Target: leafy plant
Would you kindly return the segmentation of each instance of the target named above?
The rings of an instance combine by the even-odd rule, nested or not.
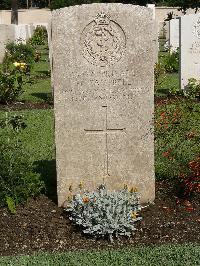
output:
[[[28,42],[32,45],[43,45],[47,44],[48,40],[48,36],[46,28],[43,26],[37,26],[35,30],[34,31],[33,35],[29,40]]]
[[[196,161],[199,153],[200,130],[198,121],[200,112],[199,104],[191,101],[188,106],[189,99],[180,98],[182,99],[176,99],[176,102],[166,103],[162,106],[156,109],[155,122],[155,161],[156,175],[157,179],[168,181],[173,185],[177,192],[177,196],[184,195],[188,197],[193,194],[193,184],[191,187],[191,193],[190,193],[186,184],[195,183],[196,179],[195,174],[191,174],[191,169],[188,162]]]
[[[16,62],[21,63],[25,63],[31,67],[34,62],[34,58],[35,54],[33,47],[29,44],[17,43],[11,42],[6,45],[6,53],[3,62],[3,67],[5,71],[8,71],[10,67],[12,68],[13,63]]]
[[[171,73],[178,72],[179,68],[179,50],[178,48],[176,52],[168,52],[166,56],[164,57],[163,61],[163,65],[165,69],[165,70],[167,73]]]
[[[181,197],[187,198],[191,196],[192,194],[196,193],[200,193],[200,156],[199,156],[194,160],[193,160],[188,163],[188,167],[189,171],[180,173],[179,178],[177,183],[177,187],[178,195]]]
[[[89,234],[96,236],[109,236],[110,241],[113,242],[113,236],[123,235],[130,236],[133,231],[136,230],[135,226],[135,222],[141,219],[141,217],[138,217],[138,212],[141,208],[139,204],[139,197],[137,191],[132,188],[129,192],[126,187],[120,191],[108,192],[105,185],[100,185],[97,192],[84,192],[82,196],[81,194],[74,195],[72,199],[68,199],[69,203],[66,209],[65,209],[69,214],[70,219],[78,225],[83,226],[83,232]]]
[[[9,71],[5,72],[4,71],[0,71],[0,103],[2,103],[6,104],[11,103],[17,100],[20,95],[24,92],[23,89],[23,85],[31,81],[29,75],[29,80],[27,77],[27,73],[31,72],[30,71],[29,67],[26,63],[22,63],[14,62],[11,68],[11,65]]]
[[[193,78],[192,78],[190,79],[189,80],[188,85],[186,87],[184,92],[186,97],[192,99],[199,99],[200,101],[200,82]]]
[[[10,116],[6,112],[6,118],[0,121],[0,206],[7,206],[12,213],[16,213],[16,206],[20,203],[26,201],[30,197],[34,197],[39,194],[44,187],[44,182],[40,180],[40,175],[34,172],[34,168],[30,157],[28,151],[22,146],[19,135],[22,130],[26,128],[26,124],[23,120],[23,117],[18,115]]]

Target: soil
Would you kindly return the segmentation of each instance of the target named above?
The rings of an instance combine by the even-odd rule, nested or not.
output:
[[[142,220],[137,223],[137,230],[134,235],[129,238],[123,237],[119,239],[115,239],[112,245],[107,238],[95,240],[93,237],[82,234],[79,228],[73,225],[62,208],[58,208],[56,204],[47,197],[43,195],[35,199],[31,199],[24,205],[18,206],[16,215],[13,215],[5,208],[0,208],[0,255],[32,254],[33,252],[50,251],[61,251],[91,249],[115,249],[125,247],[151,245],[159,245],[169,243],[195,243],[200,244],[200,207],[199,196],[190,200],[180,200],[176,198],[172,188],[166,183],[162,182],[156,182],[156,196],[155,203],[147,207],[143,208],[141,212]]]
[[[16,103],[8,104],[1,104],[0,102],[0,110],[9,111],[15,111],[24,110],[41,109],[51,109],[53,108],[53,104],[52,102],[48,103],[47,102],[43,103],[24,102],[14,102]]]
[[[9,111],[29,110],[36,109],[52,109],[53,107],[53,101],[37,103],[23,101],[21,102],[16,102],[9,104],[4,104],[0,103],[0,110]],[[173,103],[179,101],[184,101],[185,99],[184,97],[180,96],[170,96],[166,97],[155,97],[155,106],[157,107],[161,105],[164,105]],[[199,100],[195,100],[198,101],[199,103]]]

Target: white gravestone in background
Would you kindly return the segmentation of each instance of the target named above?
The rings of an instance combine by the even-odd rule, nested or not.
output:
[[[177,50],[178,47],[179,49],[179,27],[180,25],[179,18],[175,19],[173,19],[169,21],[169,42],[170,48],[172,52]]]
[[[54,85],[55,130],[56,146],[58,206],[62,206],[72,190],[73,194],[79,192],[78,186],[81,181],[85,184],[85,189],[92,191],[96,190],[97,186],[105,182],[109,190],[118,190],[123,189],[125,183],[128,187],[137,187],[141,195],[141,202],[153,201],[155,196],[154,163],[154,140],[153,131],[154,93],[154,58],[155,44],[154,40],[155,30],[152,10],[140,6],[117,4],[92,4],[70,7],[53,11],[52,18],[53,79]]]
[[[187,86],[189,78],[194,78],[198,80],[200,80],[200,14],[195,14],[197,15],[186,15],[180,18],[180,80],[181,88],[183,89]]]
[[[25,44],[28,38],[28,29],[29,25],[25,24],[17,24],[19,25],[15,25],[15,41],[16,43],[20,43],[20,42]]]
[[[0,63],[2,63],[5,53],[5,48],[7,43],[12,42],[15,40],[15,25],[12,25],[0,24]]]

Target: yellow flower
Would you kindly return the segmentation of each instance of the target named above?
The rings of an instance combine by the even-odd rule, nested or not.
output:
[[[21,65],[20,68],[23,69],[26,67],[23,65]]]
[[[124,184],[124,189],[128,189],[128,188],[127,184]]]
[[[16,62],[15,62],[12,64],[16,67],[20,66],[20,63]]]
[[[67,197],[67,201],[70,202],[71,202],[73,198],[72,195],[71,195]]]
[[[79,184],[79,188],[82,189],[84,185],[85,184],[81,181]]]
[[[132,219],[136,219],[137,217],[137,211],[136,213],[135,211],[131,213],[131,217]]]
[[[27,63],[20,63],[21,68],[23,65],[25,68],[26,64]]]
[[[137,192],[138,191],[136,187],[135,188],[133,187],[130,189],[130,193]]]

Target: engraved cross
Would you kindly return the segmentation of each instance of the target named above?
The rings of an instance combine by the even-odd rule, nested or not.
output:
[[[109,171],[109,161],[108,144],[108,134],[114,134],[122,132],[126,131],[125,130],[125,128],[109,128],[108,125],[108,115],[107,106],[102,106],[105,110],[105,128],[103,129],[85,129],[83,130],[87,133],[85,134],[101,134],[105,135],[106,155],[105,153],[106,171],[106,176],[110,176]]]

